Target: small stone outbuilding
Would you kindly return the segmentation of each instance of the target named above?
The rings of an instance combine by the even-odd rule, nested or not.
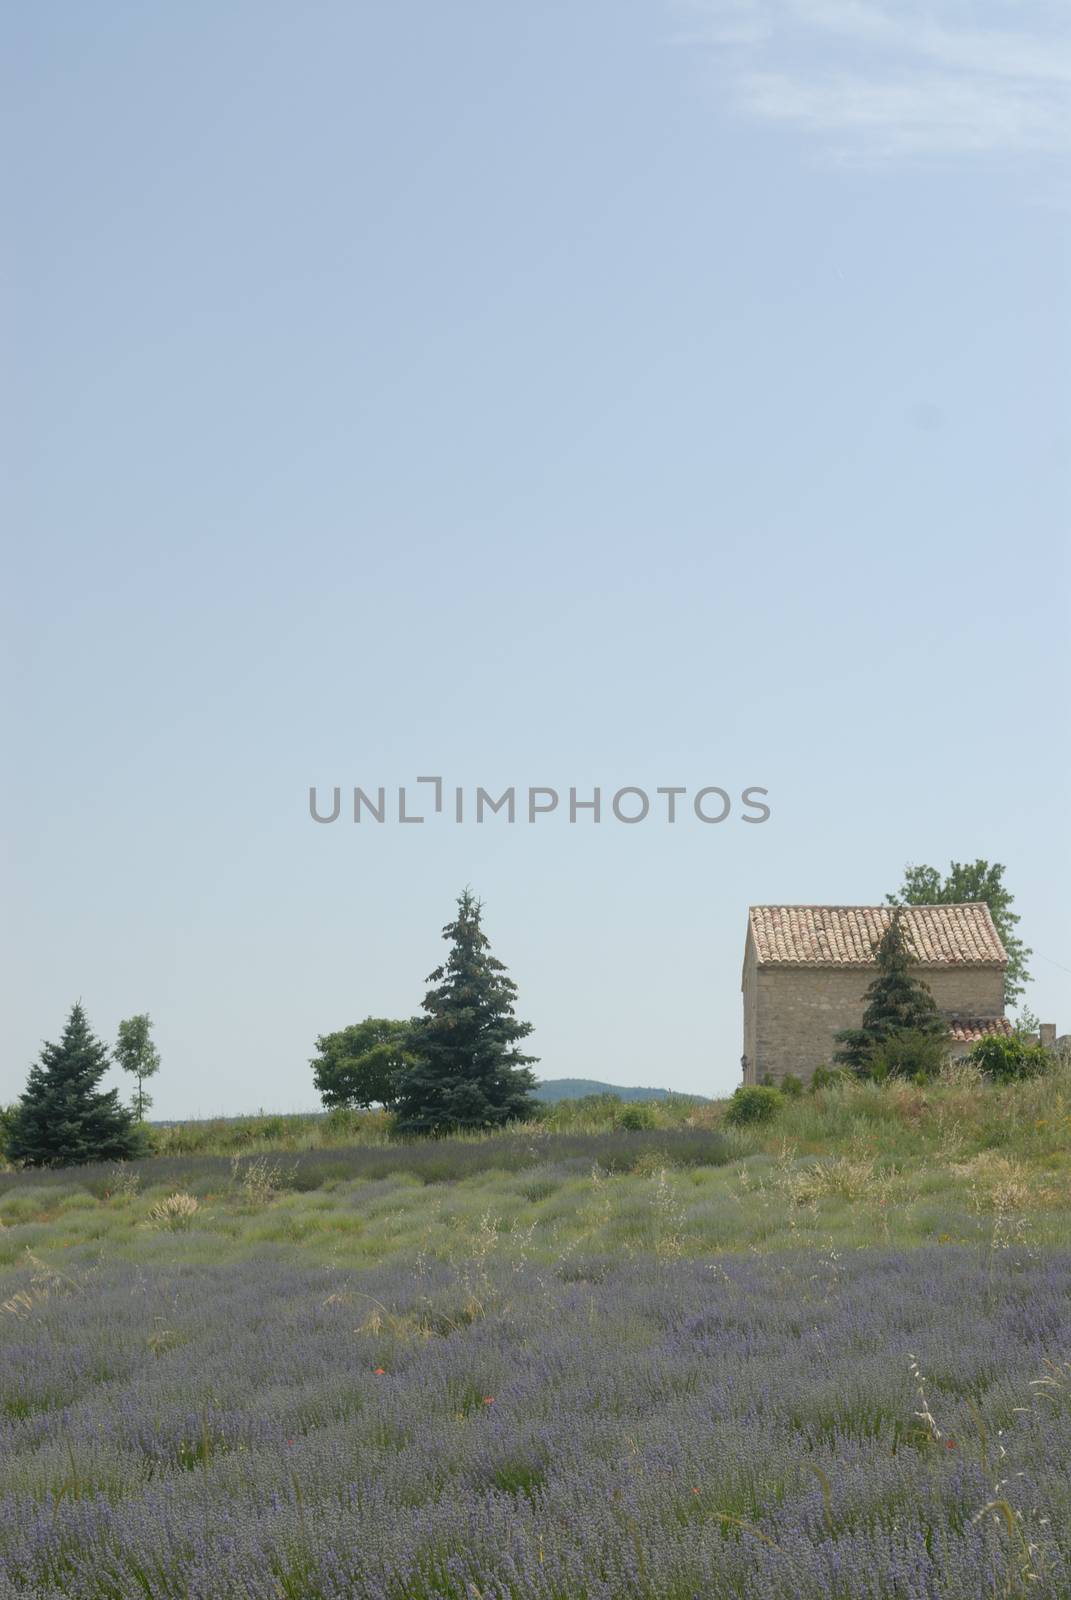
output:
[[[861,1025],[865,992],[875,974],[877,946],[894,912],[888,906],[760,906],[750,907],[742,979],[744,1021],[743,1082],[779,1081],[791,1073],[807,1083],[818,1065],[832,1065],[837,1031]],[[978,902],[954,905],[912,906],[901,908],[901,925],[916,959],[911,970],[928,986],[948,1024],[953,1055],[963,1055],[977,1039],[992,1033],[1011,1034],[1011,1023],[1004,1015],[1004,980],[1007,958],[986,904]]]

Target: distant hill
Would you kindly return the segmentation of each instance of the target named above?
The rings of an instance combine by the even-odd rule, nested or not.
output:
[[[663,1088],[620,1086],[594,1080],[566,1078],[541,1082],[536,1085],[536,1098],[546,1103],[597,1095],[614,1095],[626,1101],[685,1099],[706,1102],[708,1097],[685,1094]]]

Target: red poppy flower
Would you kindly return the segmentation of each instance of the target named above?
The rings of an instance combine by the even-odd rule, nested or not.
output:
[[[374,1368],[375,1375],[385,1375],[385,1369],[381,1367]]]

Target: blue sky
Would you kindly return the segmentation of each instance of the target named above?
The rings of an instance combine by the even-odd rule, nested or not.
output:
[[[20,153],[2,179],[4,296],[7,722],[5,1001],[0,1017],[0,1100],[13,1099],[37,1050],[78,995],[105,1038],[134,1010],[152,1013],[165,1063],[155,1094],[158,1116],[313,1106],[308,1059],[315,1035],[368,1014],[408,1015],[419,1006],[456,893],[468,883],[485,899],[487,932],[516,979],[542,1072],[726,1093],[740,1076],[740,963],[748,902],[869,902],[897,886],[905,862],[1005,861],[1033,961],[1032,1009],[1071,1031],[1067,829],[1068,29],[1044,4],[611,3],[150,6],[102,2],[9,10],[2,88],[8,145]],[[315,825],[307,788],[396,787],[426,773],[465,788],[767,787],[769,823],[519,824]]]

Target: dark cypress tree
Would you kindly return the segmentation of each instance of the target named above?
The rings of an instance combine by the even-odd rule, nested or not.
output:
[[[59,1044],[45,1043],[38,1062],[31,1068],[26,1090],[18,1102],[6,1140],[6,1155],[11,1162],[32,1166],[58,1167],[99,1161],[129,1159],[139,1153],[139,1143],[130,1113],[120,1102],[117,1090],[102,1092],[97,1088],[109,1064],[108,1050],[91,1032],[81,1003],[73,1005]]]
[[[396,1128],[402,1133],[435,1134],[464,1129],[493,1128],[525,1117],[531,1112],[534,1077],[529,1068],[536,1058],[523,1054],[516,1045],[532,1032],[532,1024],[518,1021],[513,1012],[517,989],[502,963],[493,956],[481,925],[482,906],[467,889],[459,898],[457,917],[442,930],[451,947],[446,963],[428,976],[432,986],[423,1002],[424,1017],[417,1020],[408,1045],[416,1060],[402,1075],[396,1107]]]
[[[842,1030],[834,1036],[841,1045],[834,1058],[837,1063],[847,1066],[859,1076],[867,1076],[871,1056],[876,1046],[897,1035],[908,1034],[938,1038],[947,1035],[947,1027],[927,986],[910,973],[911,954],[899,914],[895,912],[876,949],[878,971],[865,994],[866,1004],[860,1028]]]

